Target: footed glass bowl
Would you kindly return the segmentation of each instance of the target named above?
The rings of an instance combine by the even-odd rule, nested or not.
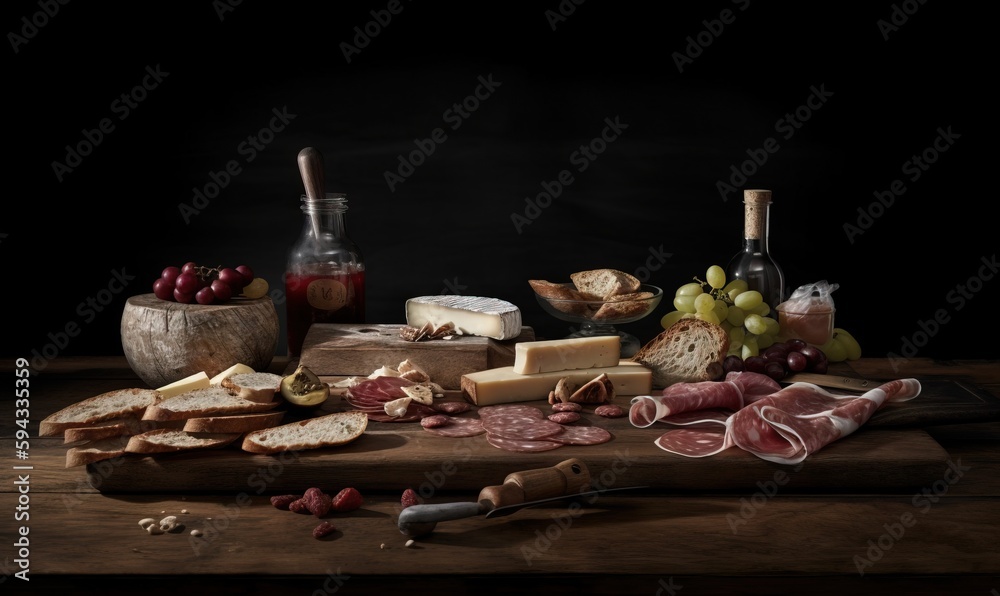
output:
[[[578,324],[580,329],[566,337],[570,338],[608,335],[619,335],[621,339],[621,354],[623,358],[632,357],[641,346],[640,341],[634,335],[618,330],[615,326],[637,321],[649,315],[659,304],[663,295],[662,289],[651,285],[643,284],[638,291],[649,296],[616,301],[564,299],[544,296],[535,291],[536,299],[546,312],[559,320]],[[567,290],[576,289],[571,282],[560,285]]]

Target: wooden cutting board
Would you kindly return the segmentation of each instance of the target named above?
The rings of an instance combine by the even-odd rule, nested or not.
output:
[[[948,453],[923,430],[864,428],[810,456],[802,466],[775,465],[734,447],[710,458],[689,459],[662,451],[653,442],[667,427],[658,425],[643,429],[633,427],[626,418],[606,419],[587,412],[578,424],[602,425],[614,435],[610,442],[589,446],[565,446],[544,453],[514,453],[489,446],[484,435],[466,438],[444,438],[429,434],[417,423],[370,423],[364,435],[349,445],[276,455],[259,455],[243,452],[237,443],[220,449],[148,456],[128,455],[111,463],[101,462],[87,466],[94,488],[106,493],[213,491],[229,493],[300,493],[313,485],[331,488],[353,486],[363,490],[401,491],[408,487],[432,493],[440,491],[477,491],[484,486],[499,483],[509,472],[553,465],[569,457],[580,457],[603,484],[621,486],[640,485],[667,492],[737,491],[751,494],[765,486],[789,492],[857,492],[912,491],[940,479],[947,468]],[[340,399],[325,403],[321,414],[348,408]],[[548,411],[547,402],[526,402]],[[445,399],[459,399],[455,391]]]
[[[450,339],[438,339],[415,342],[403,340],[399,335],[402,324],[313,324],[305,337],[299,362],[320,376],[367,376],[382,366],[395,367],[406,358],[426,371],[432,380],[446,389],[459,389],[461,375],[486,369],[514,365],[514,344],[523,341],[533,341],[535,337],[532,327],[524,327],[517,338],[501,341],[479,336],[454,336]]]

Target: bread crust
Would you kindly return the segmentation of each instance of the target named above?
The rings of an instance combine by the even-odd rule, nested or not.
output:
[[[220,382],[220,386],[224,388],[232,395],[240,398],[259,403],[266,403],[273,400],[280,389],[280,384],[283,377],[275,373],[261,372],[253,372],[251,373],[238,373],[225,378]]]
[[[244,433],[273,427],[279,424],[286,413],[283,411],[226,416],[197,417],[187,419],[182,430],[187,432],[198,433]]]
[[[190,433],[183,430],[169,429],[157,429],[129,437],[125,449],[126,453],[147,454],[164,453],[222,447],[231,443],[240,437],[240,433]]]
[[[729,346],[729,335],[721,326],[695,318],[685,318],[679,320],[643,346],[632,356],[632,360],[652,370],[654,387],[664,388],[678,382],[695,382],[708,381],[712,379],[708,366],[714,362],[721,365],[726,356]]]

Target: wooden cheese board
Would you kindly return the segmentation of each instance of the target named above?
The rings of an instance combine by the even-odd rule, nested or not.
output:
[[[450,338],[408,342],[400,337],[401,324],[313,324],[305,337],[299,362],[321,377],[340,376],[367,376],[382,366],[396,367],[400,362],[408,359],[427,372],[431,379],[446,389],[459,389],[461,376],[471,372],[514,365],[514,344],[523,341],[533,341],[535,337],[532,327],[523,327],[520,336],[507,340],[496,340],[488,337],[457,335]]]
[[[341,487],[351,485],[371,491],[400,491],[408,487],[428,492],[477,491],[483,486],[499,483],[508,472],[552,465],[568,457],[580,457],[605,485],[640,485],[664,493],[719,491],[751,494],[773,481],[786,493],[831,492],[874,493],[917,490],[940,479],[948,467],[949,453],[918,425],[976,421],[1000,417],[997,400],[982,390],[948,381],[926,381],[921,397],[880,411],[861,429],[813,454],[800,466],[773,464],[735,448],[707,458],[689,459],[662,451],[653,442],[666,427],[634,428],[625,418],[607,419],[594,415],[589,407],[580,423],[604,426],[613,434],[611,442],[589,446],[565,446],[544,453],[513,453],[490,446],[483,435],[461,439],[438,437],[424,431],[418,423],[370,423],[363,437],[345,446],[266,456],[244,453],[237,444],[220,449],[151,456],[132,455],[87,466],[92,487],[106,493],[181,492],[192,490],[256,494],[301,492],[311,486]],[[339,396],[328,401],[316,415],[350,408]],[[460,400],[460,393],[450,390],[443,399]],[[524,402],[548,410],[547,402]],[[476,416],[473,410],[461,416]]]

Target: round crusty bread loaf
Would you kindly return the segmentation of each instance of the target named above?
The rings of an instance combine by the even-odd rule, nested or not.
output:
[[[716,363],[721,365],[727,353],[730,341],[728,334],[721,326],[695,318],[687,318],[679,320],[642,347],[631,359],[636,362],[652,370],[652,386],[659,388],[665,388],[677,382],[698,382],[711,380],[709,365]]]
[[[258,431],[247,433],[244,437],[242,449],[249,452],[265,454],[312,449],[323,447],[342,445],[353,441],[361,436],[367,428],[368,418],[366,413],[358,410],[334,413]]]

